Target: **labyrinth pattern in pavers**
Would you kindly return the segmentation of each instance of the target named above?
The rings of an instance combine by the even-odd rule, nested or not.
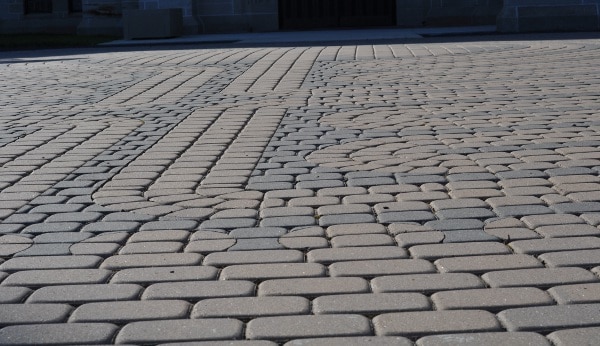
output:
[[[566,40],[319,46],[283,48],[172,49],[88,53],[40,58],[0,58],[0,329],[0,344],[161,344],[174,342],[246,340],[244,345],[413,345],[493,344],[566,345],[598,341],[600,328],[600,40]]]

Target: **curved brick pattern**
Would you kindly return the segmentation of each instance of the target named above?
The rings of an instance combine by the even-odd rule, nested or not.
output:
[[[400,42],[247,46],[235,43],[198,47],[10,52],[0,53],[0,229],[0,290],[1,338],[23,344],[164,343],[196,342],[268,345],[275,344],[409,344],[408,336],[419,345],[465,342],[479,344],[548,344],[542,334],[557,345],[596,340],[599,272],[600,112],[595,86],[600,64],[600,41],[588,34],[546,37],[533,36],[443,40]]]

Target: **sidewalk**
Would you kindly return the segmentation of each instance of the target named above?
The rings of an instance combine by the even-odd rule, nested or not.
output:
[[[413,28],[409,29],[395,28],[377,28],[366,30],[355,29],[284,32],[250,33],[228,34],[212,34],[188,36],[166,39],[120,40],[105,43],[100,46],[120,46],[153,45],[194,44],[225,43],[254,44],[293,43],[327,42],[352,41],[386,40],[409,39],[421,38],[426,36],[471,35],[496,33],[496,26],[474,26],[472,27]]]

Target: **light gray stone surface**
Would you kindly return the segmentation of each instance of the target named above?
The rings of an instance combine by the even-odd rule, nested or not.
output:
[[[237,43],[155,48],[0,52],[0,118],[0,287],[1,343],[48,344],[229,342],[257,344],[442,344],[453,340],[483,344],[507,343],[564,344],[596,340],[599,274],[600,112],[596,89],[600,52],[597,34],[500,36],[324,43],[242,45]]]

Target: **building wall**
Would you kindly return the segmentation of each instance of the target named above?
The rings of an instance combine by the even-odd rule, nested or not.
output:
[[[37,33],[41,32],[48,33],[75,33],[77,26],[81,20],[81,13],[74,13],[70,12],[68,0],[51,0],[52,6],[52,13],[39,13],[25,14],[24,10],[25,8],[23,0],[0,0],[0,33]]]
[[[24,14],[23,0],[0,0],[0,33],[36,32],[123,35],[123,14],[129,9],[178,8],[183,9],[184,34],[203,33],[253,32],[270,31],[280,30],[279,0],[82,0],[82,13],[69,13],[68,0],[52,0],[53,13],[35,14]],[[499,31],[506,32],[592,30],[600,30],[600,0],[396,0],[396,24],[401,27],[471,25],[489,25],[498,24]]]

